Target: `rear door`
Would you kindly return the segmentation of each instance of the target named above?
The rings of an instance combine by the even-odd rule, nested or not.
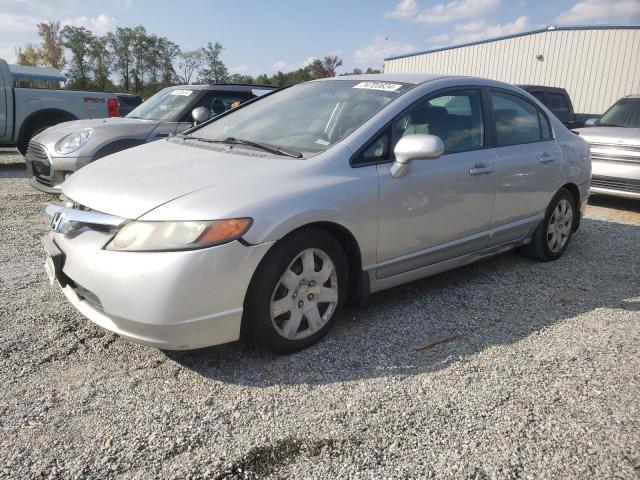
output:
[[[549,120],[544,112],[523,96],[510,91],[491,89],[489,93],[492,117],[493,137],[496,156],[496,190],[492,224],[494,231],[489,242],[490,246],[518,239],[527,234],[539,221],[556,189],[556,185],[561,166],[561,150],[553,138]]]

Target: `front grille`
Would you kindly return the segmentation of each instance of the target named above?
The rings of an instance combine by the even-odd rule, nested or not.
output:
[[[26,159],[31,163],[34,175],[35,176],[43,175],[48,176],[50,175],[50,167],[51,167],[48,155],[46,149],[43,145],[31,141],[28,146],[26,154]]]
[[[594,175],[591,181],[591,186],[596,187],[627,192],[636,193],[640,193],[640,180],[629,179],[613,177],[606,177]]]
[[[623,162],[640,163],[640,146],[597,143],[590,143],[591,155],[592,160],[610,161]]]
[[[613,149],[621,151],[630,152],[640,153],[640,146],[630,145],[625,145],[605,143],[594,142],[589,144],[591,148],[602,149]]]

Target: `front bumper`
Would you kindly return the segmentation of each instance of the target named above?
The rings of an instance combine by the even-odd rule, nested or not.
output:
[[[167,350],[185,350],[221,344],[239,339],[244,298],[252,276],[260,261],[270,247],[271,243],[247,246],[237,241],[215,247],[181,252],[117,252],[102,249],[111,235],[89,229],[76,236],[50,232],[47,236],[63,254],[62,265],[56,279],[67,299],[86,317],[99,326],[134,342]]]
[[[625,156],[620,155],[618,151],[612,149],[592,148],[592,170],[591,193],[609,195],[635,199],[640,199],[640,150],[632,156],[629,151]]]
[[[91,162],[91,157],[52,157],[43,145],[31,145],[25,157],[26,167],[29,173],[32,175],[31,186],[40,191],[51,194],[59,194],[61,190],[61,186],[69,175]],[[36,148],[40,149],[37,156],[33,153]]]

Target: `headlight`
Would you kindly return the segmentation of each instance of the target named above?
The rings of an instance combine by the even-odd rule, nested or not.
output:
[[[134,221],[123,226],[106,246],[106,250],[129,251],[169,251],[194,249],[207,247],[229,242],[239,238],[251,227],[252,219],[248,218],[208,221],[182,221],[178,222]]]
[[[55,149],[57,153],[65,155],[76,151],[86,144],[92,136],[95,131],[91,128],[86,128],[67,135],[57,142],[55,146]]]

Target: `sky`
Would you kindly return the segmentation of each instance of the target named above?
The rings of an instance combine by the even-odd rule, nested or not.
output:
[[[381,68],[384,57],[402,54],[531,30],[553,25],[640,24],[640,0],[347,0],[240,0],[193,0],[181,2],[153,0],[0,0],[0,57],[10,62],[15,60],[14,48],[30,42],[37,43],[36,24],[42,21],[58,20],[65,24],[83,26],[100,35],[119,27],[142,25],[151,33],[167,37],[185,50],[193,50],[216,40],[224,45],[223,60],[231,72],[253,75],[298,69],[318,57],[337,54],[345,63],[338,72],[367,67]]]

